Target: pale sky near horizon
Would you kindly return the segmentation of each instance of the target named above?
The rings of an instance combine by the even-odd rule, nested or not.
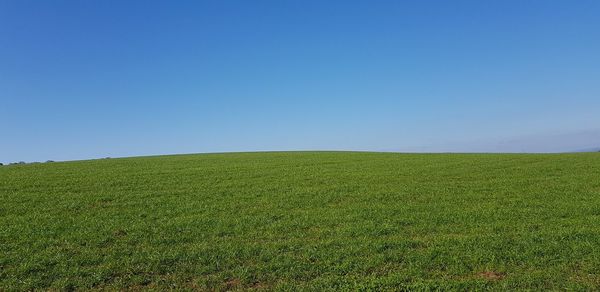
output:
[[[442,152],[560,152],[600,148],[600,1],[154,1],[37,1],[5,0],[0,4],[0,162],[62,160],[182,153],[274,150],[344,150]]]

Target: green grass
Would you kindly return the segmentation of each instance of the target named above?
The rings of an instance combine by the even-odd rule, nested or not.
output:
[[[562,154],[416,154],[329,152],[279,152],[165,156],[6,166],[0,168],[0,290],[51,289],[292,289],[296,290],[397,289],[600,289],[600,153]]]

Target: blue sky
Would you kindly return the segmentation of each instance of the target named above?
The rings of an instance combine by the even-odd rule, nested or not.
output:
[[[565,151],[600,147],[600,1],[208,1],[4,1],[0,4],[0,162],[59,160],[178,153],[273,150],[481,151],[540,152]]]

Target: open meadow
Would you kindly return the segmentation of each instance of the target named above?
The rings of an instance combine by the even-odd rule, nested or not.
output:
[[[552,154],[410,154],[355,152],[265,152],[257,153],[202,154],[109,159],[4,166],[0,168],[0,290],[59,289],[126,289],[265,290],[422,289],[600,289],[600,153]]]

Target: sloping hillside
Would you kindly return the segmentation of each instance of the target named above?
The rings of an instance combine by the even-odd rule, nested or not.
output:
[[[527,154],[414,154],[327,152],[287,152],[190,155],[113,159],[0,167],[0,290],[59,289],[284,289],[431,288],[482,289],[600,289],[600,153],[531,155]]]

